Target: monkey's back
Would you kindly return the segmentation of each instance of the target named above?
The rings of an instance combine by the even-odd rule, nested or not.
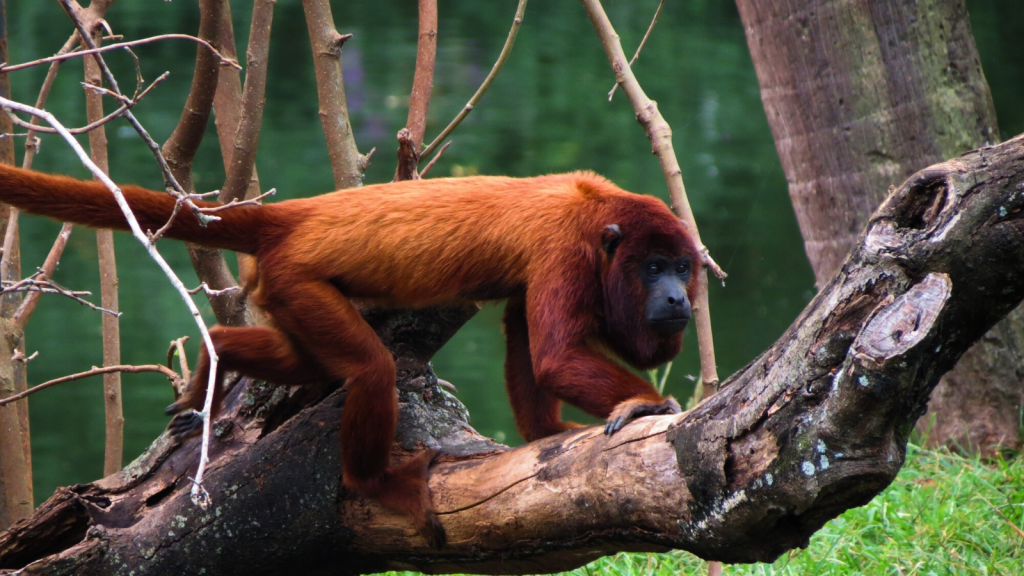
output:
[[[271,267],[278,251],[288,254],[290,272],[330,279],[350,297],[375,298],[392,304],[421,305],[455,299],[502,299],[521,291],[532,270],[545,265],[545,260],[581,256],[578,252],[595,249],[603,226],[614,223],[616,207],[635,198],[648,211],[652,202],[668,215],[667,207],[655,199],[627,193],[604,179],[589,173],[573,173],[532,178],[476,177],[409,181],[344,190],[317,197],[290,201],[268,206],[268,213],[292,230],[259,254]]]

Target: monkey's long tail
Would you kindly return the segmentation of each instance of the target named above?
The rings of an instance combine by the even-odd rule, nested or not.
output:
[[[112,193],[100,182],[84,181],[64,176],[45,174],[0,164],[0,201],[13,205],[27,212],[47,216],[55,219],[98,228],[129,230],[128,224]],[[215,215],[221,219],[201,226],[194,214],[186,207],[182,207],[166,235],[171,238],[193,242],[205,246],[252,254],[258,250],[260,233],[265,221],[262,207],[246,205],[219,211]],[[132,185],[120,187],[142,230],[156,231],[166,224],[172,213],[176,201],[171,196]],[[195,201],[196,205],[202,207],[217,206],[217,203]]]

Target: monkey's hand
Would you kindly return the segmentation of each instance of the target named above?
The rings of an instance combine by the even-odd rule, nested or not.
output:
[[[167,427],[173,438],[180,440],[190,437],[202,429],[203,420],[199,413],[192,409],[185,409],[176,413]]]
[[[611,435],[623,428],[627,422],[640,417],[649,415],[676,414],[682,411],[678,402],[672,397],[668,397],[662,402],[658,403],[641,400],[628,400],[618,404],[607,418],[604,434]]]

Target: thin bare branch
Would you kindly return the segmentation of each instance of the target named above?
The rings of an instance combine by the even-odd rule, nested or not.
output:
[[[168,377],[172,382],[181,377],[175,372],[164,365],[113,365],[115,366],[95,367],[87,371],[66,376],[42,383],[16,395],[0,400],[0,406],[26,397],[51,387],[67,382],[79,380],[94,376],[112,373],[131,373],[158,372]]]
[[[104,313],[119,317],[121,313],[113,310],[97,306],[86,300],[81,296],[90,296],[92,292],[84,291],[71,291],[51,281],[45,280],[39,280],[25,279],[15,282],[5,281],[1,283],[2,287],[0,293],[33,292],[58,294],[70,298],[83,305]]]
[[[158,77],[146,88],[130,99],[113,93],[105,89],[84,84],[83,86],[91,90],[97,90],[124,101],[119,108],[107,115],[82,127],[69,129],[70,134],[81,134],[89,132],[101,126],[122,115],[125,110],[133,107],[155,87],[169,77],[169,73],[165,72]],[[11,111],[7,113],[14,124],[38,133],[57,134],[55,129],[41,126],[22,120]]]
[[[204,282],[195,288],[189,290],[189,294],[196,294],[201,292],[209,296],[218,296],[230,292],[236,291],[242,289],[238,286],[234,286],[223,289],[217,290],[211,288]]]
[[[11,65],[0,63],[0,72],[11,72],[40,65],[45,63],[62,62],[74,58],[95,54],[172,39],[181,39],[193,41],[208,49],[221,65],[229,66],[237,69],[241,69],[240,65],[233,59],[224,56],[209,43],[199,38],[184,34],[166,34],[147,38],[102,46],[94,49],[78,50],[63,54],[59,53],[56,55],[20,64]]]
[[[175,353],[178,357],[181,374],[180,380],[172,381],[176,400],[184,394],[188,384],[192,379],[184,344],[190,339],[187,335],[171,341],[168,349],[166,366],[171,370]]]
[[[195,188],[192,178],[193,163],[208,126],[221,67],[208,51],[199,48],[197,52],[193,76],[185,107],[173,132],[164,144],[162,150],[174,175],[191,196]],[[188,243],[187,248],[194,270],[201,281],[220,289],[236,286],[237,282],[229,268],[221,250]],[[200,15],[198,36],[209,42],[215,42],[224,12],[222,8],[225,0],[202,0],[199,4]],[[208,298],[219,323],[227,325],[241,325],[244,321],[244,303],[234,294],[224,293],[220,296]],[[154,240],[160,237],[170,228],[175,218],[181,218],[181,208],[185,199],[179,199],[166,224],[153,235]],[[204,218],[216,218],[191,207],[194,216]]]
[[[419,27],[416,65],[410,99],[405,138],[399,131],[398,164],[393,181],[416,179],[420,177],[416,169],[419,162],[419,151],[422,145],[431,96],[436,59],[438,16],[437,0],[419,0]]]
[[[35,276],[36,280],[46,280],[52,276],[58,263],[73,229],[73,225],[69,223],[64,223],[43,264]],[[42,291],[33,291],[26,295],[19,307],[12,317],[16,325],[23,330],[26,326],[38,303]]]
[[[441,148],[437,153],[429,162],[420,173],[421,178],[425,177],[430,171],[435,164],[448,148],[451,146],[452,142],[448,140]]]
[[[0,473],[0,532],[30,514],[33,508],[30,434],[27,402],[22,402],[0,410],[0,459],[2,466]],[[0,279],[12,279],[20,276],[20,244],[18,240],[18,210],[6,204],[0,204],[0,235],[4,240],[4,249],[0,263]],[[20,303],[20,294],[0,297],[0,331],[2,355],[19,353],[23,347],[23,332],[9,321],[9,316]],[[24,365],[2,357],[0,361],[0,398],[19,393],[26,388]],[[9,24],[3,5],[0,1],[0,59],[8,59],[8,35]],[[5,137],[0,143],[0,164],[15,165],[15,141]],[[13,126],[8,116],[0,112],[0,133],[14,132]],[[11,94],[9,74],[0,73],[0,94]]]
[[[639,55],[651,33],[656,23],[664,5],[665,0],[660,0],[659,4],[657,8],[650,24],[645,33],[632,58],[630,59],[629,64],[631,66],[635,63]],[[608,93],[608,101],[611,101],[618,86],[617,82]]]
[[[105,476],[115,473],[121,468],[123,457],[124,433],[124,422],[120,373],[112,372],[104,375],[105,450],[103,471]],[[119,306],[118,297],[116,259],[112,230],[96,230],[97,252],[101,284],[101,306],[115,312]],[[87,120],[97,122],[103,119],[103,83],[98,64],[99,54],[93,54],[84,59],[84,80]],[[104,366],[121,365],[119,313],[113,317],[105,316],[102,320],[102,350]],[[90,153],[93,160],[100,169],[109,174],[108,143],[104,125],[100,124],[98,128],[89,132]],[[92,27],[95,31],[93,41],[98,44],[101,40],[100,30]],[[141,81],[138,63],[136,58],[137,78]],[[130,100],[121,102],[124,107]]]
[[[476,92],[460,112],[449,124],[420,154],[420,159],[431,154],[454,130],[473,109],[479,100],[487,90],[500,71],[510,54],[523,19],[527,0],[519,0],[513,23],[499,57],[486,78]]]
[[[227,203],[217,206],[209,206],[200,208],[204,213],[209,214],[218,212],[239,206],[254,205],[259,205],[263,199],[272,196],[276,194],[276,188],[271,188],[270,190],[253,198],[239,201],[240,200],[233,199]]]

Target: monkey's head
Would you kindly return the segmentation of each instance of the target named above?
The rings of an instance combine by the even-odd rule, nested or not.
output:
[[[631,223],[614,223],[606,225],[601,234],[604,269],[602,273],[604,297],[604,335],[613,351],[629,364],[640,369],[649,369],[671,360],[681,350],[682,334],[691,317],[691,300],[694,296],[700,260],[695,246],[680,222],[672,216],[666,217],[659,212],[656,216],[635,220]]]

